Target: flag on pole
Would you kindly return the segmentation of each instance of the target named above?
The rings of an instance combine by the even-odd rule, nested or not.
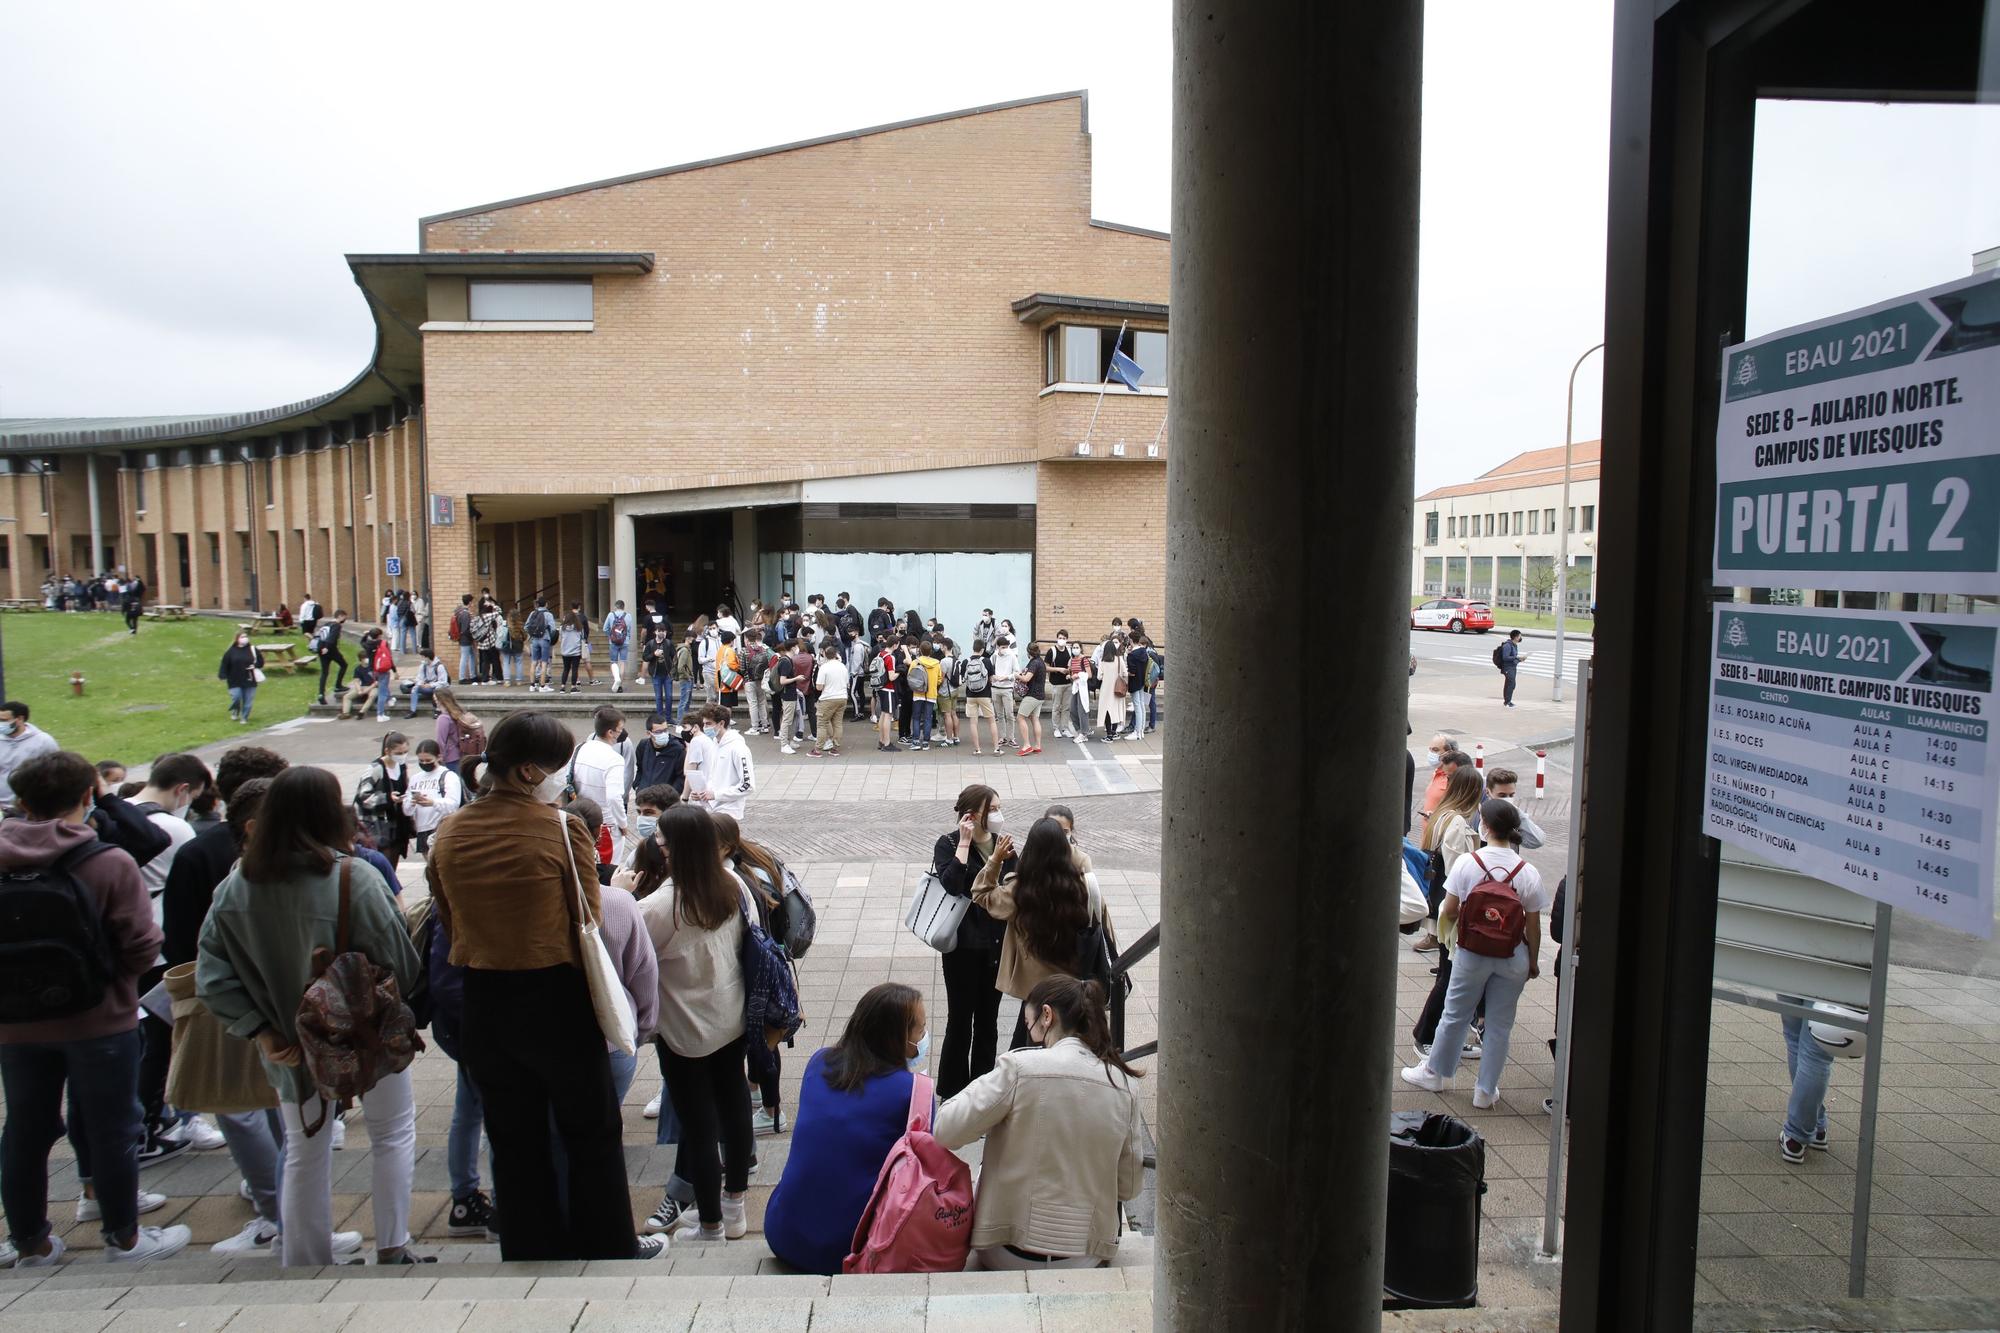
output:
[[[1144,372],[1141,366],[1121,350],[1114,349],[1108,372],[1108,378],[1115,380],[1131,391],[1138,391]]]

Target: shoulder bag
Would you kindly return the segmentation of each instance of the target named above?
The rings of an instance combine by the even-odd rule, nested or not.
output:
[[[951,895],[943,884],[935,866],[924,872],[906,915],[905,924],[916,937],[941,954],[951,952],[956,946],[959,927],[971,905],[971,898]]]
[[[590,918],[580,876],[567,830],[568,816],[558,811],[559,830],[575,887],[576,925],[580,961],[589,989],[598,1025],[605,1039],[622,1054],[632,1057],[636,1052],[636,1019],[631,1000],[602,939],[600,923]]]

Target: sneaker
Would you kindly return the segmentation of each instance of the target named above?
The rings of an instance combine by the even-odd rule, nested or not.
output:
[[[672,1239],[682,1245],[722,1245],[727,1239],[726,1224],[719,1224],[712,1230],[703,1226],[697,1221],[693,1220],[690,1213],[690,1221],[672,1234]]]
[[[10,1261],[14,1268],[34,1268],[55,1266],[67,1249],[61,1238],[52,1233],[48,1236],[49,1252],[42,1255],[33,1255],[19,1254],[12,1245],[8,1246],[9,1253],[13,1256]]]
[[[753,1134],[770,1134],[775,1135],[784,1133],[787,1125],[781,1108],[760,1109],[753,1113],[752,1122]]]
[[[648,1260],[659,1258],[669,1252],[669,1238],[661,1235],[642,1235],[636,1238],[635,1259]]]
[[[1439,947],[1439,940],[1434,932],[1428,930],[1411,945],[1414,952],[1424,953],[1436,951]]]
[[[724,1236],[729,1240],[742,1239],[747,1233],[747,1215],[746,1198],[742,1195],[733,1196],[725,1192],[722,1197],[721,1202]]]
[[[207,1117],[197,1115],[183,1125],[181,1133],[192,1145],[196,1151],[211,1151],[226,1146],[226,1140],[219,1130]]]
[[[788,755],[792,755],[796,753],[795,747],[789,744],[781,746],[781,754]]]
[[[0,1237],[0,1266],[13,1266],[18,1258],[18,1251],[11,1241]]]
[[[1781,1130],[1778,1140],[1781,1156],[1786,1163],[1799,1164],[1805,1160],[1806,1148],[1805,1143],[1790,1136]]]
[[[280,1227],[259,1216],[248,1221],[236,1235],[215,1244],[211,1248],[211,1254],[223,1257],[245,1257],[274,1254],[276,1242],[282,1233]]]
[[[670,1233],[685,1219],[692,1216],[692,1206],[683,1204],[669,1197],[663,1197],[659,1205],[645,1221],[644,1230],[649,1233]]]
[[[889,744],[878,744],[878,750],[882,752],[887,752],[898,753],[903,752],[904,748],[902,745],[891,743]]]
[[[1412,1044],[1412,1050],[1420,1063],[1426,1062],[1431,1049],[1431,1044],[1418,1042]]]
[[[331,1150],[340,1151],[344,1149],[346,1134],[346,1127],[343,1119],[337,1115],[332,1119],[331,1132]]]
[[[824,757],[826,752],[818,748],[814,748],[807,752],[808,757]]]
[[[364,1239],[360,1231],[335,1231],[331,1237],[331,1252],[337,1262],[343,1262],[350,1256],[357,1254],[362,1248]]]
[[[254,1197],[249,1183],[246,1178],[239,1178],[238,1196],[245,1201],[254,1204]]]
[[[1818,1151],[1829,1151],[1829,1142],[1828,1131],[1824,1126],[1815,1131],[1814,1135],[1807,1141],[1807,1148]]]
[[[1461,1051],[1461,1060],[1480,1060],[1483,1052],[1482,1037],[1478,1030],[1474,1029],[1469,1031]]]
[[[1408,1067],[1400,1071],[1400,1076],[1404,1082],[1421,1089],[1433,1092],[1440,1092],[1451,1086],[1450,1080],[1431,1071],[1426,1062]]]
[[[106,1247],[106,1259],[112,1263],[140,1263],[169,1258],[185,1249],[191,1239],[191,1229],[184,1224],[167,1227],[139,1227],[132,1248],[126,1249],[113,1244]]]
[[[451,1236],[491,1236],[496,1222],[496,1215],[490,1200],[483,1192],[477,1192],[465,1198],[453,1200],[448,1215],[447,1234]]]
[[[1475,1087],[1471,1100],[1474,1107],[1480,1109],[1488,1109],[1495,1105],[1499,1099],[1498,1093],[1488,1094]]]
[[[77,1205],[76,1220],[79,1224],[101,1220],[101,1208],[98,1200],[88,1196],[80,1196]],[[140,1189],[137,1195],[137,1213],[141,1215],[157,1211],[166,1205],[167,1199],[166,1195]]]
[[[1075,744],[1082,745],[1086,743],[1086,739],[1083,735],[1075,733],[1071,733],[1069,737]]]
[[[137,1154],[138,1165],[143,1168],[170,1160],[191,1150],[193,1146],[191,1142],[176,1135],[162,1133],[155,1135],[150,1135]]]
[[[663,1094],[655,1096],[645,1104],[642,1114],[645,1119],[653,1120],[660,1118],[663,1100]]]

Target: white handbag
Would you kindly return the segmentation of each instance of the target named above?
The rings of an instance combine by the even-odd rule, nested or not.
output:
[[[949,894],[934,868],[924,873],[905,918],[905,924],[919,939],[938,952],[951,952],[954,948],[959,927],[971,904],[971,899]]]
[[[576,911],[579,954],[599,1028],[607,1042],[625,1056],[636,1055],[636,1018],[632,1003],[601,936],[600,923],[590,918],[580,876],[567,829],[568,816],[558,810],[560,831],[576,889]]]

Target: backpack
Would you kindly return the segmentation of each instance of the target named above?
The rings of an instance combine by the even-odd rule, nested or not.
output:
[[[906,675],[911,693],[915,695],[929,694],[929,670],[919,661],[913,660],[909,665]]]
[[[60,1018],[86,1011],[102,1001],[114,975],[98,911],[74,872],[89,858],[111,847],[107,842],[92,841],[73,848],[45,866],[20,868],[0,874],[0,1022],[15,1023]]]
[[[963,674],[964,683],[968,693],[976,694],[990,688],[991,677],[988,659],[982,655],[975,654],[967,657],[964,661]]]
[[[1492,652],[1491,657],[1492,661],[1496,668],[1500,670],[1504,673],[1505,667],[1502,657],[1502,645],[1496,645]]]
[[[1471,856],[1486,877],[1468,893],[1459,911],[1458,944],[1460,948],[1486,957],[1507,958],[1524,939],[1527,913],[1511,883],[1526,863],[1524,858],[1503,877],[1495,878],[1476,851]]]
[[[462,606],[454,612],[448,624],[448,636],[452,641],[457,642],[461,641],[464,633],[469,626],[469,615]]]
[[[373,671],[380,675],[390,675],[394,669],[394,658],[386,637],[378,641],[371,664]]]
[[[757,1069],[761,1062],[768,1066],[768,1054],[781,1043],[790,1044],[804,1021],[795,971],[784,950],[749,912],[748,903],[739,900],[739,910],[745,926],[740,955],[745,997],[745,1022],[751,1068]]]
[[[386,1076],[406,1069],[426,1046],[417,1032],[413,1013],[401,997],[397,981],[389,969],[374,964],[362,953],[350,951],[350,908],[353,856],[340,858],[339,903],[335,949],[315,948],[311,959],[312,976],[299,1003],[296,1018],[297,1041],[303,1065],[327,1102],[361,1098]],[[323,1105],[319,1123],[305,1129],[309,1138],[326,1122]]]
[[[876,690],[882,689],[886,675],[887,669],[884,654],[877,653],[870,656],[867,674],[869,689]]]
[[[792,960],[803,958],[811,946],[816,934],[816,912],[801,879],[781,859],[777,862],[779,871],[778,900],[771,912],[771,931]]]
[[[961,1159],[937,1142],[931,1132],[932,1079],[923,1073],[914,1074],[906,1133],[892,1146],[855,1230],[852,1252],[842,1261],[842,1274],[958,1272],[969,1259],[974,1198],[971,1171]]]
[[[606,632],[610,645],[623,647],[627,641],[629,632],[628,617],[623,613],[617,613],[607,623]]]
[[[545,642],[552,637],[552,618],[546,608],[538,607],[529,616],[524,628],[529,639],[538,642]]]
[[[1162,661],[1158,652],[1149,650],[1147,665],[1144,678],[1145,682],[1145,688],[1149,693],[1155,688],[1162,675]]]
[[[724,692],[735,692],[741,687],[744,677],[738,668],[729,665],[727,659],[717,656],[717,679],[720,689]]]

